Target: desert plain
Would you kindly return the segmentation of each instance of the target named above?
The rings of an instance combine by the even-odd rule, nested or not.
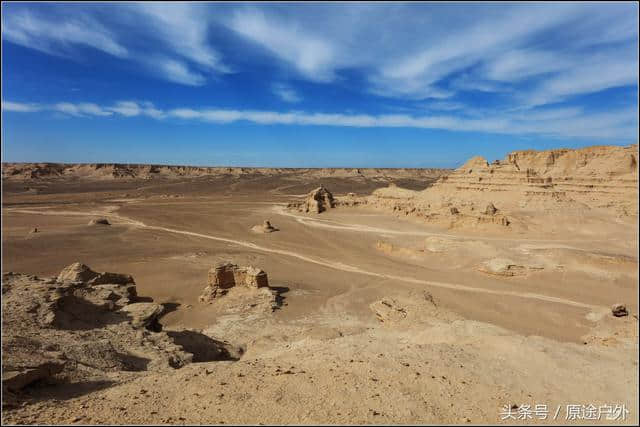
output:
[[[2,164],[3,423],[153,424],[498,424],[638,423],[638,145],[513,152],[495,163],[476,156],[458,169],[271,169],[120,165]],[[266,273],[268,285],[254,282],[227,284],[223,275],[232,266],[248,278],[254,270]],[[591,407],[599,409],[600,419],[586,417]],[[581,416],[571,415],[569,405],[581,408]],[[620,303],[625,311],[611,310]]]

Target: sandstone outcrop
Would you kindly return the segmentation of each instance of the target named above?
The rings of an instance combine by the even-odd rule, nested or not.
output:
[[[209,270],[207,285],[199,299],[202,302],[210,302],[219,297],[226,294],[229,289],[236,287],[255,289],[263,287],[268,287],[268,278],[266,273],[262,270],[251,266],[241,267],[228,262],[222,262],[217,264]]]
[[[161,371],[179,368],[193,361],[194,353],[186,350],[178,343],[186,340],[183,331],[166,332],[158,322],[164,306],[150,302],[141,302],[137,297],[135,282],[131,276],[113,273],[98,273],[78,262],[63,269],[57,278],[40,278],[30,275],[6,272],[2,278],[2,361],[3,391],[13,393],[37,381],[54,377],[58,380],[79,382],[97,380],[113,380],[119,378],[107,374],[128,371]],[[215,354],[219,350],[215,341],[203,336],[198,339],[211,344],[208,348],[197,347],[205,354]],[[263,283],[258,275],[254,275],[256,285]],[[189,331],[188,336],[201,335]],[[249,278],[243,283],[253,283]]]
[[[430,187],[422,191],[406,190],[393,185],[375,190],[370,197],[340,197],[336,204],[346,206],[362,205],[391,212],[398,215],[450,228],[459,227],[493,227],[505,231],[511,230],[524,231],[531,225],[530,217],[535,216],[543,224],[546,219],[577,214],[591,210],[600,210],[603,214],[629,220],[638,215],[638,172],[637,168],[638,144],[625,147],[615,146],[597,146],[573,150],[565,149],[542,151],[518,151],[508,154],[505,159],[489,164],[483,157],[474,157],[450,174],[442,176]]]
[[[309,193],[302,202],[295,202],[288,205],[288,209],[294,209],[306,213],[314,213],[318,214],[336,206],[336,202],[331,192],[323,186],[320,186]]]

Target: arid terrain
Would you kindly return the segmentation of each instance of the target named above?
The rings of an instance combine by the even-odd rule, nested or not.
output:
[[[629,147],[601,146],[576,150],[518,151],[493,164],[477,156],[458,169],[269,169],[123,165],[2,164],[3,423],[327,424],[594,423],[638,424],[638,144]],[[582,408],[581,416],[571,419],[567,404]],[[589,419],[587,411],[592,406],[600,410],[601,419]],[[623,415],[606,409],[624,405]]]

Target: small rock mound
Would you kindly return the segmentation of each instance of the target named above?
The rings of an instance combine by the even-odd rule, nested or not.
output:
[[[544,268],[540,266],[530,265],[522,265],[508,259],[500,258],[495,258],[484,262],[478,266],[478,270],[484,273],[493,275],[504,276],[519,276],[524,275],[532,271],[541,270]]]
[[[271,225],[270,221],[266,220],[265,220],[262,225],[257,225],[253,226],[251,230],[254,232],[259,233],[272,233],[270,232],[278,231],[279,230]]]
[[[39,231],[37,227],[34,227],[30,232],[31,234],[38,233]]]
[[[455,315],[445,311],[439,310],[435,300],[431,293],[424,291],[413,291],[406,294],[400,294],[393,297],[385,297],[369,305],[370,310],[374,313],[378,321],[384,324],[393,325],[398,325],[403,324],[406,326],[429,321],[435,318],[453,320]]]
[[[331,192],[323,186],[321,186],[308,193],[303,202],[296,202],[288,204],[288,208],[297,210],[306,213],[312,212],[317,214],[323,212],[328,209],[336,207],[336,202]]]
[[[235,264],[224,262],[217,264],[208,271],[208,283],[199,299],[203,303],[211,302],[216,298],[226,294],[228,290],[236,286],[241,287],[257,289],[263,287],[268,287],[268,279],[267,275],[263,270],[250,266],[240,267]]]
[[[89,225],[110,225],[110,222],[105,218],[94,218],[96,219],[92,219],[88,224]]]
[[[497,209],[493,204],[494,203],[489,203],[486,208],[485,213],[487,215],[495,215],[498,210]]]
[[[625,305],[623,304],[614,304],[611,309],[613,316],[618,317],[623,317],[628,315],[628,311]]]
[[[403,320],[407,317],[407,310],[402,306],[399,303],[396,299],[386,297],[371,304],[370,308],[374,313],[379,321],[383,323],[396,322]]]

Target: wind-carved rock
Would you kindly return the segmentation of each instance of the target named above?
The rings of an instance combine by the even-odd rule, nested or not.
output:
[[[208,271],[208,283],[199,299],[203,303],[211,302],[215,299],[226,294],[233,287],[257,288],[268,287],[268,278],[266,273],[262,270],[255,267],[249,266],[240,267],[235,264],[227,262],[223,262],[217,264]]]
[[[306,213],[314,213],[318,214],[336,206],[336,202],[331,192],[323,186],[321,186],[308,193],[303,202],[294,202],[289,204],[288,208],[297,210]]]

